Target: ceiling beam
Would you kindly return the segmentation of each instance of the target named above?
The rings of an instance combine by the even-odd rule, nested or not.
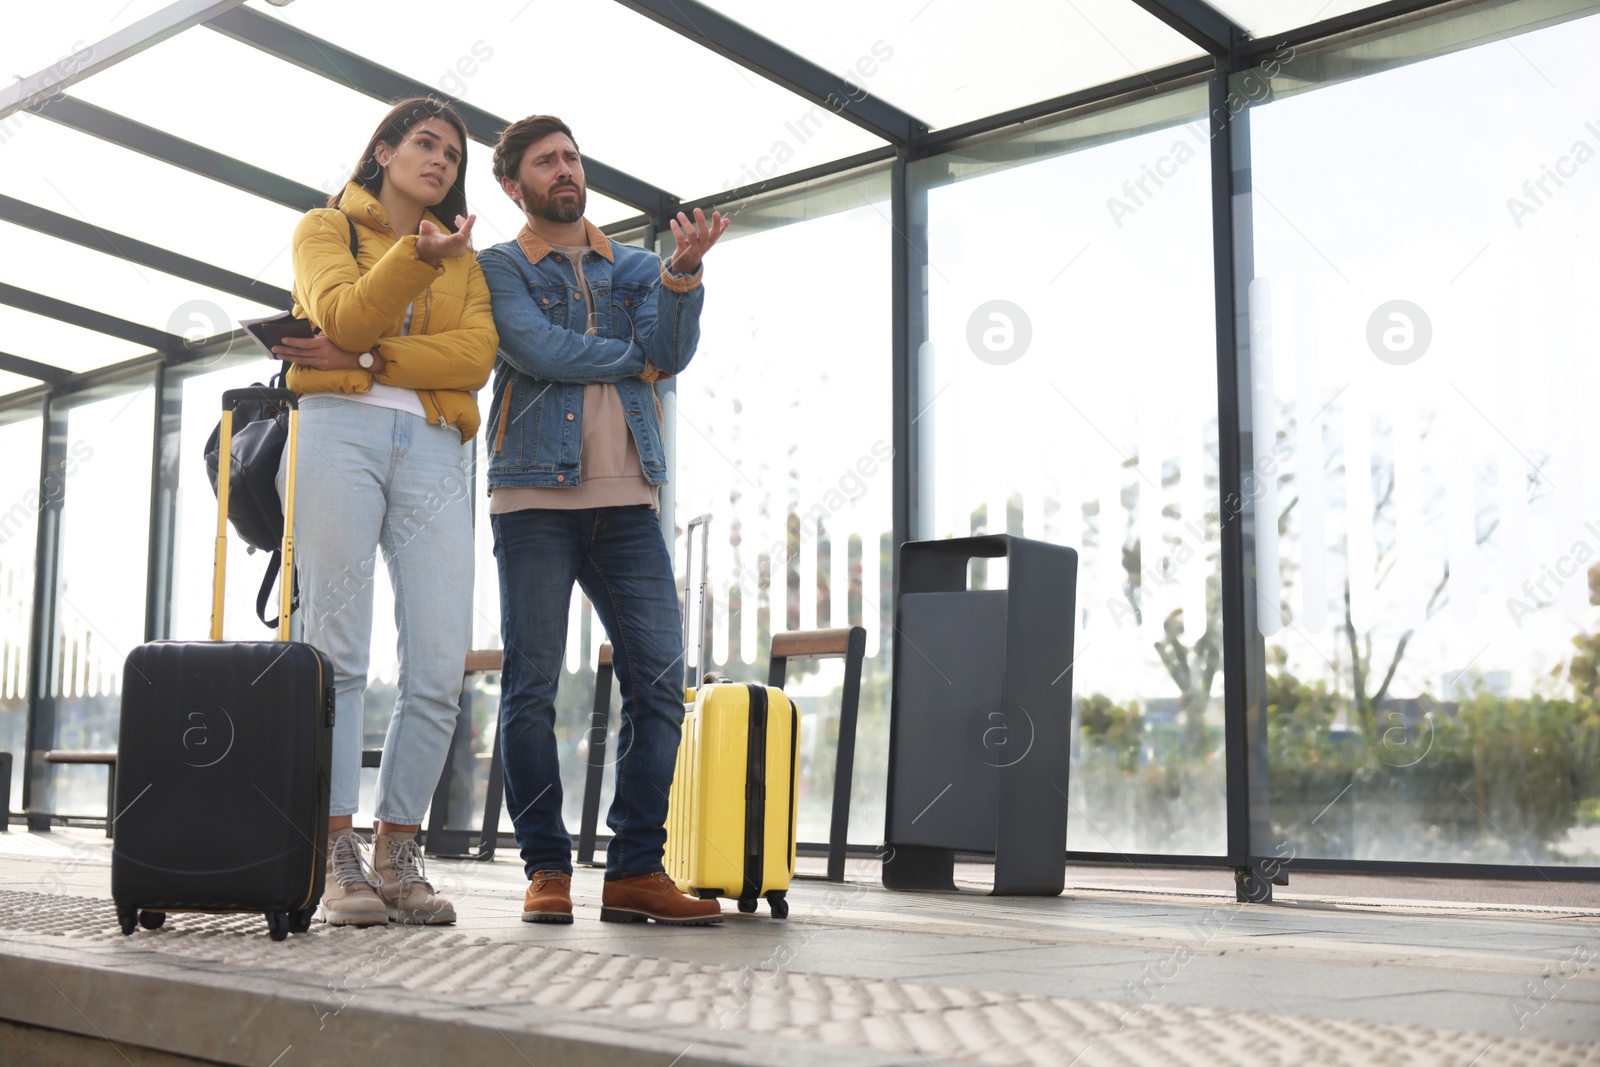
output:
[[[293,305],[292,294],[286,290],[168,250],[11,197],[0,194],[0,220],[4,221],[200,285],[247,299],[264,306],[287,309]]]
[[[1425,16],[1432,13],[1429,9],[1441,9],[1451,6],[1451,0],[1388,0],[1375,5],[1306,25],[1277,32],[1252,42],[1246,49],[1246,62],[1251,61],[1282,50],[1285,46],[1294,47],[1310,45],[1375,27],[1393,20]],[[1499,31],[1485,20],[1485,29],[1499,36]]]
[[[328,195],[323,192],[208,148],[174,136],[73,97],[60,95],[41,105],[36,113],[64,126],[120,146],[300,212],[327,205]]]
[[[67,379],[70,373],[64,369],[6,353],[0,352],[0,370],[36,379],[54,385]]]
[[[240,5],[245,0],[180,0],[94,43],[67,56],[36,74],[0,88],[0,120],[19,110],[33,109],[73,84],[138,54],[190,28]]]
[[[83,328],[161,352],[181,351],[187,346],[184,338],[88,308],[0,282],[0,303],[28,312]]]
[[[288,24],[245,8],[234,8],[207,22],[208,28],[272,56],[386,103],[405,97],[429,96],[449,102],[460,114],[473,141],[492,146],[509,121],[332,43],[308,34]],[[633,207],[660,221],[675,215],[678,201],[671,193],[586,155],[583,163],[590,187]]]
[[[616,0],[625,7],[819,105],[826,106],[849,121],[898,147],[910,147],[928,130],[926,125],[907,113],[865,92],[858,84],[791,51],[696,0]]]
[[[1245,37],[1242,28],[1201,0],[1133,0],[1142,8],[1213,56],[1229,58],[1238,50]]]

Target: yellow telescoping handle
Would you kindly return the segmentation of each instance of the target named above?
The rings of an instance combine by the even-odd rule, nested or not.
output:
[[[227,540],[227,519],[229,506],[233,420],[233,409],[225,402],[220,424],[220,447],[217,484],[218,518],[214,550],[213,592],[210,625],[210,638],[214,641],[222,640]]]
[[[284,506],[284,534],[281,553],[281,566],[279,574],[280,600],[278,635],[279,641],[288,641],[290,637],[290,620],[293,604],[294,568],[294,541],[293,532],[297,459],[298,405],[291,405],[288,412],[287,465]]]
[[[297,450],[298,411],[297,396],[292,390],[256,387],[224,391],[222,398],[222,416],[220,425],[217,491],[218,519],[214,553],[213,591],[210,634],[212,640],[220,641],[223,636],[223,621],[233,425],[234,406],[241,400],[270,401],[286,404],[288,410],[288,467],[284,508],[284,534],[280,575],[280,616],[277,637],[286,642],[289,638],[293,580],[293,524]]]

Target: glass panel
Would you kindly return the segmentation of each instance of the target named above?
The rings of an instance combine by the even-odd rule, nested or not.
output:
[[[773,632],[859,625],[867,630],[852,800],[850,841],[873,844],[882,840],[887,764],[892,496],[890,227],[886,171],[854,175],[773,204],[748,206],[710,257],[707,304],[698,354],[676,385],[675,543],[680,577],[684,566],[683,530],[691,517],[710,512],[711,666],[738,681],[765,680]],[[793,662],[786,687],[803,709],[799,840],[824,841],[828,833],[843,669],[841,660]],[[771,281],[825,248],[846,252],[849,299],[831,302],[827,315],[796,315],[795,292]]]
[[[560,35],[570,41],[602,42],[608,61],[605,78],[582,79],[571,66],[537,60],[547,55],[552,17],[522,0],[495,0],[459,32],[417,33],[416,27],[437,22],[437,6],[424,0],[396,0],[379,20],[358,5],[298,4],[278,10],[256,2],[251,7],[450,92],[510,120],[538,111],[558,114],[571,125],[581,148],[609,164],[684,197],[700,196],[808,167],[882,145],[880,140],[846,122],[822,122],[828,111],[616,4],[571,5],[559,13]],[[652,104],[673,98],[674,93],[717,102],[714,152],[667,121],[646,118]]]
[[[34,603],[35,569],[38,517],[41,505],[39,493],[42,423],[39,404],[0,414],[0,454],[7,458],[0,466],[0,544],[0,750],[13,754],[12,779],[7,811],[21,811],[25,757],[30,669],[30,637]]]
[[[217,500],[205,467],[205,444],[220,420],[222,392],[264,382],[278,370],[274,362],[246,357],[217,370],[187,372],[175,385],[180,395],[181,428],[178,434],[174,512],[175,563],[172,572],[171,638],[183,640],[209,640],[212,596],[212,565],[216,532]],[[270,640],[274,634],[255,615],[255,598],[267,563],[264,554],[253,554],[230,526],[224,601],[224,638],[228,640]]]
[[[1256,603],[1264,670],[1271,842],[1254,841],[1257,853],[1285,840],[1301,855],[1382,860],[1552,864],[1600,863],[1600,638],[1597,634],[1600,474],[1591,460],[1600,439],[1585,402],[1600,384],[1592,350],[1600,316],[1593,294],[1600,283],[1600,134],[1592,104],[1600,95],[1600,17],[1591,17],[1268,103],[1251,110],[1255,277],[1248,290],[1251,398],[1243,457],[1254,483]],[[1349,69],[1340,52],[1313,57],[1328,70]],[[1392,55],[1416,42],[1387,41]]]
[[[30,77],[51,65],[64,64],[63,73],[71,72],[75,57],[78,65],[89,59],[87,47],[170,4],[171,0],[76,0],[70,5],[29,4],[8,5],[5,12],[6,32],[0,39],[0,70],[6,71],[6,79]]]
[[[293,271],[288,256],[289,237],[299,213],[67,128],[36,115],[21,113],[11,116],[0,129],[0,193],[245,275],[288,289]],[[40,273],[51,273],[51,262],[36,265]],[[175,222],[173,211],[179,211],[185,223]],[[217,240],[219,229],[228,239]]]
[[[7,253],[0,261],[0,281],[160,330],[196,339],[230,331],[238,318],[271,314],[275,309],[168,275],[117,257],[77,246],[22,227],[0,222],[0,245]]]
[[[918,164],[916,178],[928,182],[929,342],[919,354],[920,537],[1008,533],[1073,547],[1079,552],[1069,844],[1072,851],[1213,854],[1225,852],[1218,472],[1210,190],[1204,91],[1201,87]],[[1004,567],[975,565],[973,587],[1005,587]],[[1026,238],[1007,241],[999,217],[1030,217]],[[1074,141],[1090,147],[1058,155]]]
[[[4,338],[4,350],[11,354],[74,372],[88,371],[147,354],[152,350],[145,347],[52,318],[34,314],[6,305],[0,305],[0,337]]]
[[[1199,55],[1201,49],[1128,0],[1080,0],[1066,4],[988,4],[980,0],[902,0],[866,5],[846,0],[825,0],[801,8],[755,0],[713,0],[710,6],[939,129],[1119,79]]]
[[[52,653],[54,664],[46,685],[55,725],[50,748],[81,750],[108,750],[116,748],[124,658],[144,639],[154,388],[151,375],[66,399],[66,459]],[[55,766],[51,810],[61,814],[100,815],[105,811],[105,769],[92,766]],[[115,517],[116,535],[107,537],[107,517]]]

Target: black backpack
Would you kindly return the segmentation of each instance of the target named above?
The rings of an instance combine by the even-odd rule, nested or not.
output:
[[[267,617],[267,603],[281,567],[281,546],[284,532],[282,505],[275,482],[288,434],[288,411],[283,403],[264,398],[243,400],[235,407],[231,452],[228,518],[235,530],[251,550],[270,552],[267,569],[257,596],[257,615],[265,626],[277,628],[278,616]],[[221,426],[220,421],[207,440],[204,452],[208,475],[214,494],[217,489]],[[268,386],[253,382],[253,388],[286,388],[286,364],[268,382]],[[359,249],[355,223],[346,216],[350,229],[350,252],[355,259]],[[291,610],[299,608],[298,582],[293,589]]]

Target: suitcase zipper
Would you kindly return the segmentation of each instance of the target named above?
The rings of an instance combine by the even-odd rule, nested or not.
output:
[[[799,709],[793,700],[786,697],[791,724],[790,757],[788,764],[790,782],[789,795],[789,808],[785,819],[786,831],[786,848],[784,856],[785,866],[792,879],[794,871],[795,835],[796,821],[794,814],[797,803],[797,776]]]
[[[767,688],[761,685],[748,684],[749,702],[749,720],[747,762],[744,887],[740,897],[747,899],[758,897],[761,893],[764,877],[764,856],[767,743],[769,712]]]

